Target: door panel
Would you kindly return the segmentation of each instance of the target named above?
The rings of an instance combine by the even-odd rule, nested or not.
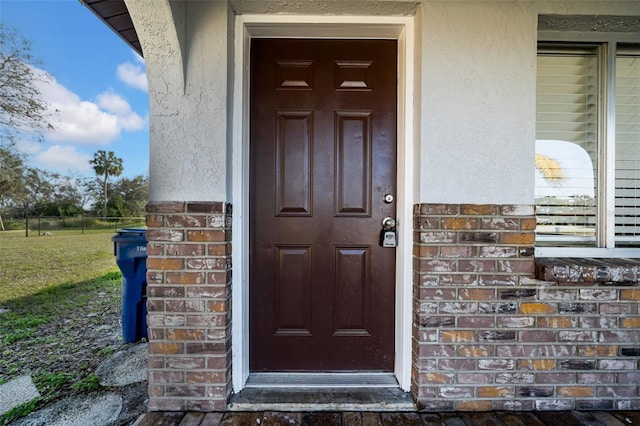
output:
[[[348,111],[337,111],[336,115],[335,162],[335,208],[336,216],[371,216],[371,208],[371,112]]]
[[[250,370],[255,371],[293,371],[392,370],[394,349],[395,249],[379,247],[381,220],[387,216],[395,217],[395,205],[382,202],[385,194],[396,194],[396,42],[385,40],[327,40],[253,39],[251,50],[250,325]]]
[[[311,111],[292,112],[277,111],[277,117],[278,123],[276,131],[276,191],[277,207],[276,214],[283,216],[311,216],[312,190],[313,138],[311,132],[313,128]]]
[[[278,327],[275,334],[284,335],[310,335],[311,324],[310,312],[304,308],[310,305],[310,285],[311,279],[310,248],[301,246],[297,247],[280,247],[276,248],[278,266],[276,272],[276,290],[273,294],[278,297],[274,301],[278,315]]]
[[[370,336],[370,332],[366,328],[370,321],[370,312],[369,308],[371,293],[370,285],[371,281],[370,273],[371,269],[370,260],[370,247],[338,247],[335,251],[335,266],[336,271],[334,284],[335,288],[334,293],[335,297],[334,304],[335,309],[334,324],[334,336]]]

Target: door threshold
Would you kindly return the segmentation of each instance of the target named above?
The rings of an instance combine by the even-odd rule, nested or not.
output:
[[[275,411],[296,412],[319,411],[367,411],[376,412],[417,411],[417,406],[409,392],[405,392],[398,388],[381,387],[377,388],[310,388],[298,387],[290,388],[280,387],[276,388],[270,387],[262,388],[255,387],[244,389],[239,393],[232,396],[228,405],[229,411]]]
[[[328,388],[334,389],[339,388],[397,388],[399,385],[393,373],[379,372],[345,372],[323,373],[293,373],[270,372],[266,373],[250,373],[244,388]]]
[[[321,373],[251,373],[243,390],[231,398],[227,408],[232,411],[368,411],[416,411],[417,407],[411,394],[401,390],[393,373],[381,372],[343,372]]]

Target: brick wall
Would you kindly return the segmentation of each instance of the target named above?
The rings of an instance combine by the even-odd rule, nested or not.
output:
[[[422,408],[428,410],[485,410],[636,409],[640,407],[638,396],[639,316],[640,290],[613,286],[601,287],[593,280],[554,280],[535,280],[533,251],[535,220],[533,206],[422,204],[414,207],[414,282],[415,316],[413,336],[413,375],[412,388]]]
[[[602,269],[585,266],[578,268],[549,267],[541,271],[542,280],[534,279],[534,223],[533,206],[423,204],[414,207],[414,312],[412,389],[422,410],[490,410],[639,409],[640,316],[638,310],[640,291],[637,287],[638,269],[619,269],[622,280],[605,279]],[[148,240],[149,410],[224,410],[231,391],[230,302],[231,207],[222,203],[165,202],[148,204]]]
[[[192,410],[199,411],[224,410],[231,390],[231,315],[230,311],[231,293],[231,207],[220,202],[160,202],[147,205],[147,255],[147,296],[149,339],[149,410]]]

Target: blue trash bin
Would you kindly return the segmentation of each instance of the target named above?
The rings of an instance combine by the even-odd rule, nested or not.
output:
[[[130,228],[125,228],[118,231],[117,235],[112,237],[116,262],[122,273],[122,326],[124,342],[131,343],[148,337],[146,318],[147,313],[146,304],[146,261],[147,257],[146,246],[146,229]]]

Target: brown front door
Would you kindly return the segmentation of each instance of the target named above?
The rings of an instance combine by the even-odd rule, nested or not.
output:
[[[383,217],[395,217],[395,201],[385,202],[384,195],[396,195],[396,42],[388,40],[321,40],[255,39],[251,47],[251,98],[250,279],[250,371],[289,371],[394,370],[395,248],[381,248],[379,241]]]

